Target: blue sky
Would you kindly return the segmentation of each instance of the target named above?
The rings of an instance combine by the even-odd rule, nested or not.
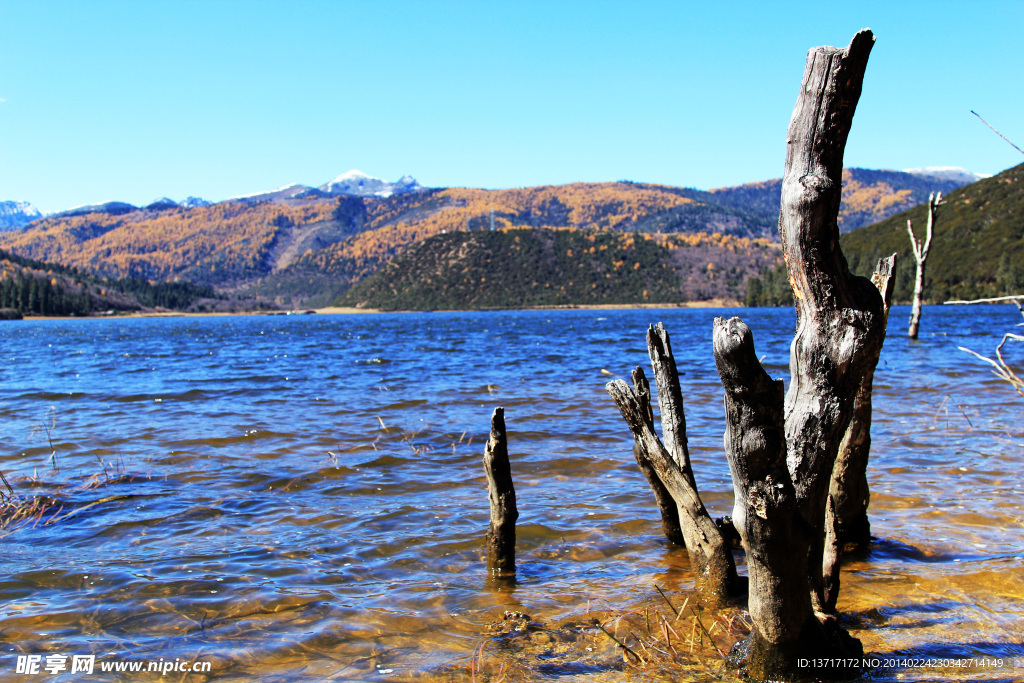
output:
[[[951,164],[992,174],[1024,160],[969,113],[972,108],[1024,148],[1024,61],[1020,47],[1024,2],[623,2],[439,2],[103,1],[57,2],[0,0],[0,199],[28,200],[46,212],[114,199],[143,204],[163,195],[179,200],[190,194],[216,200],[298,182],[317,186],[352,168],[393,181],[407,172],[429,186],[511,187],[625,179],[707,189],[778,177],[783,166],[785,133],[809,47],[847,44],[858,28],[871,27],[877,38],[846,154],[846,165],[882,169]]]

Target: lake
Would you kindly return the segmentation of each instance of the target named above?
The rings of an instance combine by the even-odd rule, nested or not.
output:
[[[786,379],[795,314],[789,309],[644,309],[400,314],[45,320],[0,324],[0,468],[19,495],[48,494],[59,500],[43,518],[0,537],[0,629],[4,644],[0,678],[17,680],[18,656],[95,655],[95,662],[209,662],[210,673],[177,676],[174,680],[470,680],[473,656],[522,662],[521,680],[633,680],[634,673],[613,657],[581,663],[571,649],[526,647],[495,625],[506,611],[527,613],[537,624],[565,624],[659,600],[655,585],[681,603],[693,584],[685,551],[665,544],[653,498],[632,457],[630,434],[604,387],[609,373],[626,378],[636,364],[649,368],[644,339],[648,324],[664,321],[680,366],[697,485],[714,517],[731,512],[731,480],[722,448],[722,395],[710,347],[713,316],[739,315],[749,324],[768,373]],[[905,338],[909,307],[895,307],[876,377],[871,482],[872,551],[846,564],[839,606],[868,653],[882,657],[1000,657],[1005,665],[961,671],[897,665],[872,672],[873,680],[1011,680],[1024,675],[1024,477],[1024,400],[957,345],[988,354],[1021,317],[1013,306],[925,306],[920,341]],[[489,509],[481,459],[492,409],[504,406],[520,512],[517,582],[493,582],[482,561]],[[614,648],[603,634],[578,629],[588,648]],[[69,669],[23,680],[83,680]],[[1024,358],[1019,342],[1008,358]],[[105,681],[131,678],[111,671]]]

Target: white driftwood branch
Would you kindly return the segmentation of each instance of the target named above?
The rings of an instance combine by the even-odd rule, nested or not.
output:
[[[951,300],[943,302],[946,305],[965,305],[1004,302],[1008,302],[1024,300],[1024,294],[1000,297],[971,300]]]
[[[1024,341],[1024,336],[1012,333],[1006,333],[996,349],[996,354],[997,360],[993,360],[965,347],[959,346],[958,349],[967,352],[984,361],[990,364],[994,367],[993,374],[1011,384],[1018,393],[1024,396],[1024,379],[1020,378],[1008,365],[1002,355],[1002,349],[1007,340]],[[1023,317],[1024,315],[1024,307],[1019,302],[1015,302]]]

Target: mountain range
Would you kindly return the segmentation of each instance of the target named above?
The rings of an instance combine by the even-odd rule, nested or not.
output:
[[[36,220],[23,229],[0,234],[0,248],[40,261],[51,261],[109,278],[140,278],[151,282],[187,281],[235,296],[258,297],[281,306],[316,305],[331,302],[407,248],[434,236],[533,229],[549,231],[529,237],[518,231],[520,247],[545,251],[564,240],[573,254],[553,271],[568,273],[593,267],[597,270],[572,283],[589,282],[591,294],[606,290],[613,299],[629,289],[612,286],[626,256],[604,263],[604,254],[579,265],[579,249],[615,251],[619,240],[587,246],[557,233],[576,230],[644,235],[646,261],[673,271],[673,298],[742,298],[745,278],[778,261],[774,247],[780,180],[709,191],[630,182],[590,183],[498,190],[424,188],[408,175],[392,184],[352,170],[317,188],[297,184],[212,204],[191,198],[180,204],[164,198],[141,208],[118,202],[85,207]],[[847,169],[844,173],[844,200],[839,222],[847,230],[921,203],[932,190],[950,191],[966,180],[937,178],[923,173]],[[502,238],[488,237],[468,241],[465,249],[485,248],[501,259]],[[451,260],[451,251],[424,250]],[[449,248],[459,239],[447,238]]]

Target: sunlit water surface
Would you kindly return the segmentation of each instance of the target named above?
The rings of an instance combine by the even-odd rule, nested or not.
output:
[[[768,372],[786,378],[794,320],[792,310],[673,309],[42,321],[4,323],[0,329],[0,468],[23,496],[64,487],[58,521],[19,529],[0,540],[0,631],[4,645],[0,678],[14,678],[17,654],[95,654],[98,660],[205,660],[216,680],[402,680],[461,670],[505,610],[518,610],[543,623],[599,609],[614,611],[651,597],[655,584],[678,596],[693,587],[685,552],[666,546],[651,495],[631,456],[631,437],[604,388],[608,371],[622,378],[647,361],[644,336],[648,323],[664,321],[682,370],[688,427],[698,483],[713,515],[729,514],[732,487],[721,446],[723,407],[709,341],[714,315],[739,315],[750,324]],[[958,344],[989,354],[1020,317],[1014,307],[926,307],[919,342],[904,338],[907,309],[895,307],[876,379],[871,481],[874,549],[846,566],[840,605],[868,652],[878,656],[1005,658],[1005,667],[963,672],[900,667],[871,672],[872,679],[926,680],[972,678],[1009,681],[1024,674],[1024,527],[1024,402]],[[489,580],[481,558],[488,511],[481,457],[493,407],[504,406],[520,510],[517,581],[514,587]],[[601,671],[547,668],[551,680],[623,680],[629,670]],[[49,679],[80,680],[67,673]]]

